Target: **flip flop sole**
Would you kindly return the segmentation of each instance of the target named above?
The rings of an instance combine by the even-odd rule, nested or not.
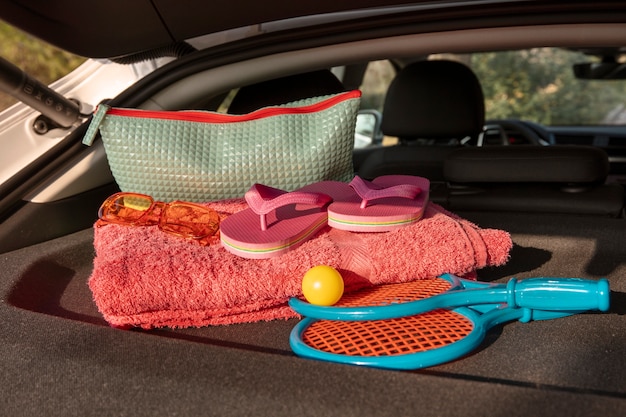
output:
[[[308,227],[295,234],[291,231],[282,233],[277,230],[272,231],[271,235],[267,235],[267,231],[259,233],[255,233],[257,228],[259,228],[259,220],[257,215],[250,221],[243,221],[239,219],[241,231],[246,233],[246,238],[242,240],[225,235],[223,231],[220,233],[222,246],[230,252],[241,257],[252,259],[263,259],[278,256],[288,251],[296,248],[319,232],[322,229],[327,226],[327,216],[325,212],[318,212],[318,213],[301,216],[302,224],[306,223]],[[235,235],[240,235],[236,231],[234,234],[232,229],[228,231]],[[253,238],[257,238],[256,242],[250,242]]]
[[[414,199],[408,199],[400,197],[389,197],[371,201],[366,208],[360,208],[361,198],[353,190],[351,196],[343,201],[332,202],[328,209],[328,225],[338,229],[356,232],[385,232],[404,227],[421,219],[428,201],[430,184],[428,180],[420,177],[390,175],[376,178],[372,183],[385,187],[389,187],[401,184],[410,184],[419,186],[423,191]]]
[[[259,215],[248,209],[234,214],[221,222],[220,227],[220,238],[223,247],[230,252],[241,257],[252,259],[263,259],[278,256],[299,246],[314,236],[327,225],[327,214],[326,207],[322,207],[302,204],[293,204],[281,207],[266,215],[267,225],[267,230],[261,230]],[[340,199],[352,190],[347,184],[334,181],[325,181],[312,184],[302,188],[297,191],[324,193],[334,198]]]

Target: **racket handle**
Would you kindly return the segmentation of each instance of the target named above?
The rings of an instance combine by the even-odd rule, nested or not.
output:
[[[608,311],[610,303],[610,292],[608,279],[603,278],[598,281],[575,278],[530,278],[519,281],[512,278],[507,285],[507,289],[509,296],[507,303],[511,306],[541,310],[560,311],[593,310]]]

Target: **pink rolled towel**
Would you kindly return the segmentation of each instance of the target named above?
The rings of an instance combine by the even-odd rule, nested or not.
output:
[[[297,317],[287,305],[288,298],[301,295],[301,279],[306,271],[316,265],[329,265],[338,269],[344,277],[346,292],[366,286],[434,277],[446,272],[471,276],[477,269],[504,264],[508,259],[512,243],[508,232],[492,229],[483,229],[446,211],[436,204],[429,203],[422,220],[398,230],[382,233],[354,233],[328,228],[298,248],[279,257],[260,260],[243,259],[228,252],[218,244],[203,246],[163,233],[155,227],[130,227],[111,224],[95,228],[94,245],[97,253],[89,283],[97,307],[110,324],[117,327],[185,327],[227,324]],[[244,201],[239,199],[206,204],[226,216],[247,207]]]

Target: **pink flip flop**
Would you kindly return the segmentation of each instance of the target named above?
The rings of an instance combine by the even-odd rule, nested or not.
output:
[[[421,219],[428,200],[430,185],[429,179],[420,177],[404,175],[388,175],[378,177],[371,182],[364,180],[357,176],[351,181],[352,194],[350,198],[344,198],[340,201],[334,201],[328,208],[328,225],[335,228],[355,232],[380,232],[389,231],[406,226]]]
[[[244,196],[250,208],[234,214],[223,220],[220,225],[220,237],[222,245],[228,251],[241,257],[253,259],[264,259],[280,255],[299,246],[327,225],[327,205],[336,197],[341,197],[351,192],[347,184],[334,181],[324,181],[309,185],[292,192],[285,191],[259,184],[254,184]]]

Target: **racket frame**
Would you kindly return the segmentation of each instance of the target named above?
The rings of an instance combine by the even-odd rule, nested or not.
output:
[[[293,351],[299,356],[323,361],[387,369],[412,370],[443,364],[464,356],[474,350],[481,344],[490,328],[503,323],[516,320],[523,322],[561,318],[582,312],[583,311],[548,311],[509,307],[506,303],[498,305],[485,305],[473,307],[461,307],[451,310],[455,313],[462,315],[473,323],[473,328],[465,337],[454,342],[434,349],[405,354],[378,356],[359,356],[326,352],[309,346],[303,339],[303,335],[307,328],[319,320],[314,318],[304,318],[293,328],[290,337],[290,345]]]

